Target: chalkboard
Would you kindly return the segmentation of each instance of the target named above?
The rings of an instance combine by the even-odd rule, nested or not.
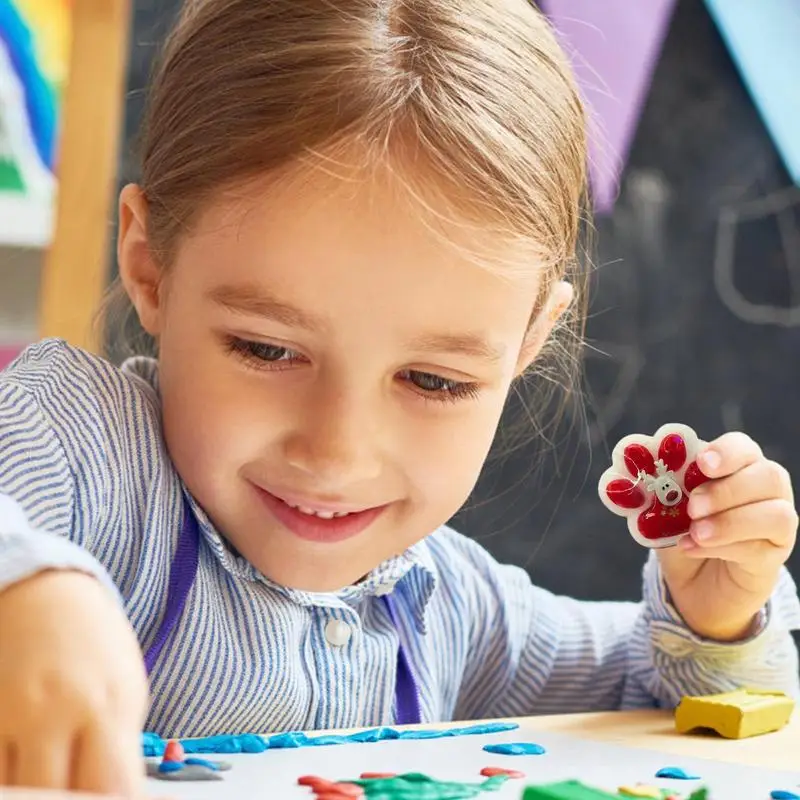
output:
[[[623,523],[604,509],[595,495],[598,478],[609,462],[609,450],[620,437],[631,432],[653,433],[664,422],[687,422],[706,440],[732,429],[744,429],[761,443],[767,453],[800,477],[800,367],[800,192],[793,189],[719,34],[700,0],[680,0],[658,65],[613,217],[597,219],[592,315],[589,322],[584,401],[572,401],[554,447],[535,437],[525,447],[491,460],[468,507],[454,521],[459,528],[478,539],[500,559],[525,566],[540,585],[582,598],[632,599],[640,596],[639,572],[646,553],[628,535]],[[178,7],[178,0],[136,0],[123,178],[136,178],[133,140],[141,116],[143,93],[154,52]],[[520,417],[521,404],[512,400],[507,417]],[[800,556],[793,557],[793,570],[800,568]]]

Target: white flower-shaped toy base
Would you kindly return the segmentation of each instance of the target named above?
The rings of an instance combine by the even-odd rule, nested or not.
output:
[[[598,488],[601,501],[613,513],[626,518],[630,534],[640,544],[649,548],[663,548],[673,546],[688,533],[691,521],[687,511],[689,495],[695,488],[708,480],[696,463],[697,454],[705,444],[688,425],[668,424],[658,429],[654,436],[632,434],[623,438],[612,451],[612,466],[602,474]]]

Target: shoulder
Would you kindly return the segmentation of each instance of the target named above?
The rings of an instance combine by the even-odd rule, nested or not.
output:
[[[426,544],[437,575],[438,592],[446,597],[450,603],[456,595],[473,607],[487,611],[511,601],[530,600],[532,587],[530,579],[526,571],[518,567],[500,563],[478,542],[445,525],[427,538]]]
[[[29,347],[0,375],[0,403],[8,405],[18,396],[25,395],[48,430],[56,437],[79,486],[83,485],[97,501],[113,487],[121,491],[125,482],[136,479],[137,484],[153,466],[142,458],[142,454],[163,452],[160,418],[160,403],[155,385],[136,372],[120,368],[100,357],[56,339],[47,339]]]
[[[158,540],[151,520],[162,520],[180,504],[181,488],[162,435],[156,364],[142,359],[120,368],[102,358],[58,340],[46,340],[30,347],[0,375],[0,491],[15,497],[38,523],[54,508],[60,509],[60,525],[46,525],[48,531],[56,529],[95,554],[124,592],[130,590],[141,555]],[[35,427],[25,427],[25,416],[37,420]],[[60,484],[53,485],[53,477],[63,476]]]
[[[89,390],[93,398],[121,391],[125,394],[149,395],[154,399],[154,391],[147,383],[103,358],[71,345],[61,339],[45,339],[26,348],[8,368],[0,374],[0,378],[4,384],[12,384],[35,393],[38,397],[48,400],[63,397],[65,391],[69,393]]]
[[[56,339],[46,339],[27,348],[0,376],[0,386],[17,389],[28,393],[34,397],[42,411],[56,427],[68,426],[70,421],[77,418],[87,434],[94,427],[102,428],[116,421],[121,422],[131,412],[143,413],[148,416],[159,413],[159,401],[154,387],[136,375],[121,369],[100,357]]]

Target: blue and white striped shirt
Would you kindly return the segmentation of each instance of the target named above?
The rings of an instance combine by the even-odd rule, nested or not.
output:
[[[499,565],[478,544],[444,527],[400,556],[380,565],[360,584],[329,595],[296,591],[270,583],[226,544],[197,503],[190,503],[201,528],[199,571],[181,618],[153,673],[149,729],[168,737],[368,726],[392,723],[398,642],[402,640],[418,679],[423,722],[675,704],[682,695],[721,691],[742,685],[781,689],[798,696],[798,656],[788,630],[800,627],[800,605],[792,579],[785,570],[767,609],[761,631],[746,643],[722,644],[698,640],[684,625],[667,600],[655,557],[645,565],[643,603],[590,603],[557,596],[532,585],[523,569]],[[12,499],[0,505],[0,588],[44,568],[77,568],[116,585],[143,649],[150,645],[164,613],[170,565],[180,528],[184,487],[171,462],[161,432],[156,362],[145,359],[130,361],[122,370],[59,341],[47,340],[30,348],[0,376],[0,493]],[[399,626],[393,625],[380,596],[392,591]],[[338,620],[338,637],[325,637],[331,620]]]

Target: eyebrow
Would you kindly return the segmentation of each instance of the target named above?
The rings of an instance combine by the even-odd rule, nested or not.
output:
[[[321,319],[279,299],[262,289],[250,285],[236,286],[222,285],[210,290],[206,295],[211,301],[236,313],[264,317],[289,327],[298,327],[311,331],[317,331],[325,327]]]
[[[210,290],[206,295],[211,301],[236,313],[263,317],[290,327],[298,327],[313,332],[321,330],[327,327],[322,319],[281,300],[262,289],[251,285],[234,286],[230,285],[222,285]],[[409,347],[415,351],[427,353],[447,353],[478,358],[493,363],[501,361],[505,355],[505,349],[491,344],[481,335],[473,333],[463,334],[427,334],[417,337],[410,342]]]
[[[461,334],[425,335],[412,341],[411,346],[415,351],[433,353],[448,353],[479,358],[489,362],[499,362],[505,357],[505,349],[491,344],[484,338],[477,334]]]

